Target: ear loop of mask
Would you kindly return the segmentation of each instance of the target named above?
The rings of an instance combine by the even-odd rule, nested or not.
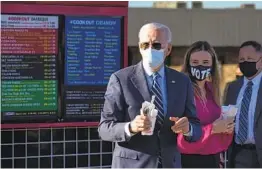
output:
[[[258,62],[262,59],[262,55],[261,55],[259,60],[256,62]]]
[[[261,62],[262,58],[262,55],[261,55],[259,60],[258,59],[257,63],[260,62]],[[262,62],[260,68],[261,70],[262,68]]]

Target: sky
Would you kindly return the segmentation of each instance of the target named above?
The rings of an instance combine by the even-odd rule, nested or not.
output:
[[[224,2],[218,1],[204,1],[203,4],[204,8],[237,8],[241,6],[241,4],[247,4],[254,3],[256,5],[256,9],[262,9],[262,1],[229,1]],[[129,7],[152,7],[154,1],[129,1]],[[191,2],[187,2],[189,9],[191,6]]]

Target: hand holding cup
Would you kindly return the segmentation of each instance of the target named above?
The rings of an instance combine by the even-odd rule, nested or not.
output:
[[[151,127],[151,122],[148,116],[146,116],[142,114],[141,115],[137,115],[134,120],[130,123],[130,132],[135,134],[136,133],[149,130]]]

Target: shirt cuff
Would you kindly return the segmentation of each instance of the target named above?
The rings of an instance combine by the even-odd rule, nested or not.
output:
[[[189,137],[193,136],[193,129],[191,123],[190,125],[190,129],[188,133],[182,134],[185,136]]]
[[[129,129],[130,122],[129,122],[125,124],[125,134],[129,137],[131,137],[136,134],[132,134]]]

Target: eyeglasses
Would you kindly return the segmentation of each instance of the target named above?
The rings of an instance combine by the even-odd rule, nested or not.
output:
[[[160,50],[162,45],[160,44],[162,43],[157,42],[155,42],[151,44],[152,48],[153,49]],[[144,50],[148,49],[150,47],[150,43],[146,42],[142,43],[141,42],[139,47]]]

